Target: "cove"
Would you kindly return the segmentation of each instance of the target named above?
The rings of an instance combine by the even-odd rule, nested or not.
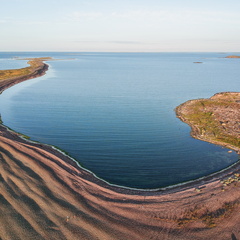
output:
[[[189,134],[190,128],[176,118],[174,108],[181,103],[189,99],[212,96],[215,92],[228,91],[239,91],[236,75],[239,75],[238,62],[220,58],[222,55],[214,53],[200,54],[164,53],[134,53],[74,53],[35,53],[21,54],[17,53],[22,57],[29,55],[36,57],[49,56],[56,58],[67,59],[62,61],[50,62],[50,69],[46,76],[19,84],[4,92],[1,97],[1,113],[4,124],[19,132],[26,134],[34,140],[58,146],[67,152],[85,167],[93,172],[99,177],[111,183],[136,188],[157,188],[179,183],[201,177],[222,169],[237,161],[237,153],[228,153],[227,149],[193,139]],[[75,60],[66,60],[71,56]],[[204,64],[192,64],[198,61]]]

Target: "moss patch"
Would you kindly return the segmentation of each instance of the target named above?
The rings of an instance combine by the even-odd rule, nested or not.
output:
[[[209,99],[202,99],[189,101],[179,106],[176,110],[178,117],[185,122],[189,124],[192,128],[192,135],[199,139],[204,140],[222,145],[226,145],[233,149],[237,148],[240,149],[240,93],[221,93],[216,95]]]
[[[16,78],[24,76],[26,76],[35,72],[36,70],[37,69],[43,65],[43,61],[50,60],[52,59],[50,58],[36,58],[32,59],[26,59],[24,60],[29,60],[28,63],[31,66],[23,68],[19,69],[18,69],[0,70],[0,81],[3,80],[9,79]]]

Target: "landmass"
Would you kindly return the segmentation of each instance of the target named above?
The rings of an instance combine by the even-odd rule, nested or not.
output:
[[[49,57],[46,58],[36,58],[26,59],[24,60],[29,60],[28,63],[30,66],[23,68],[19,69],[1,70],[0,71],[0,93],[1,93],[6,89],[14,85],[23,81],[41,76],[45,74],[45,73],[48,69],[48,65],[42,61],[51,60],[53,59]]]
[[[0,125],[0,235],[0,239],[22,239],[26,240],[31,239],[37,240],[50,239],[92,240],[97,239],[110,240],[126,239],[130,240],[149,239],[175,239],[188,240],[213,239],[224,240],[240,239],[240,164],[238,163],[222,171],[191,182],[169,188],[145,191],[113,186],[98,178],[92,173],[82,168],[70,157],[50,146],[26,140],[16,133],[10,130],[5,125]],[[177,116],[185,121],[186,118],[185,111],[191,112],[191,104],[183,104],[177,110]],[[18,77],[10,77],[3,80],[6,85],[2,84],[0,88],[4,89],[19,81]],[[195,130],[192,122],[186,120],[192,126],[193,132],[203,134],[203,128],[197,125]],[[239,104],[238,100],[233,100],[234,94],[229,93],[224,98],[231,98],[228,104]],[[227,119],[223,119],[221,125],[228,129]],[[237,126],[231,123],[232,127],[231,134]],[[235,147],[239,151],[239,145],[230,143]],[[223,101],[223,95],[216,96]],[[20,81],[24,77],[28,76],[20,75]],[[207,138],[212,134],[205,134]],[[217,114],[217,108],[213,114]],[[229,111],[228,117],[232,116]]]
[[[225,57],[227,58],[240,58],[240,56],[236,55],[231,55],[229,56]]]
[[[209,99],[203,99],[191,100],[183,104],[176,108],[176,112],[178,117],[183,121],[189,124],[192,128],[191,135],[196,138],[205,141],[220,145],[234,150],[240,153],[240,93],[236,92],[225,92],[216,94]]]

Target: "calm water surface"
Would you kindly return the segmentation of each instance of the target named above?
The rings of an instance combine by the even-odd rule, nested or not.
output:
[[[190,127],[175,117],[174,107],[190,99],[203,98],[209,97],[218,92],[227,91],[240,91],[238,78],[240,74],[240,59],[224,59],[227,54],[209,53],[1,53],[0,58],[0,69],[26,67],[26,61],[13,60],[13,56],[24,57],[40,57],[49,56],[63,60],[49,62],[50,68],[46,75],[40,78],[30,80],[10,88],[0,96],[0,110],[4,124],[17,131],[29,135],[31,139],[57,146],[67,152],[83,166],[110,183],[137,188],[158,188],[198,178],[222,169],[237,161],[238,157],[236,153],[229,153],[227,149],[190,138]],[[196,65],[192,62],[204,62]]]

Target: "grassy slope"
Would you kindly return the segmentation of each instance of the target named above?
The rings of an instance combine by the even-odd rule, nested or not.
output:
[[[43,61],[49,60],[51,58],[36,58],[32,59],[26,59],[29,60],[28,63],[31,66],[19,69],[1,70],[0,71],[0,81],[9,79],[16,78],[28,75],[34,72],[35,70],[43,65]]]
[[[203,140],[227,146],[234,149],[240,148],[240,109],[240,93],[222,93],[216,95],[209,99],[202,99],[190,101],[185,103],[181,105],[176,109],[178,117],[185,122],[189,124],[192,128],[192,135],[197,138]]]

